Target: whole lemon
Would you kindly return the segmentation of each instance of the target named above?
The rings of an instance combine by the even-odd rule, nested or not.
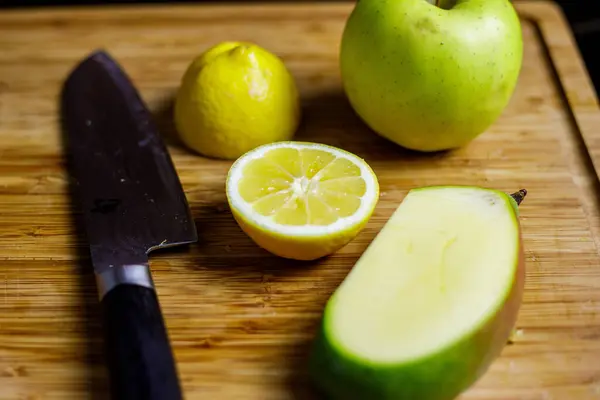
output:
[[[222,42],[210,48],[195,58],[186,70],[176,97],[174,111],[175,126],[182,141],[189,148],[205,156],[224,159],[235,159],[247,152],[263,144],[291,139],[297,129],[301,114],[297,87],[293,77],[279,57],[254,43],[242,42]]]

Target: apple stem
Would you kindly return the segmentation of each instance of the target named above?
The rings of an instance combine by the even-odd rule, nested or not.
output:
[[[457,2],[457,0],[431,0],[430,2],[439,8],[446,10],[449,10],[455,6]]]
[[[527,190],[525,189],[520,189],[519,191],[511,194],[510,196],[514,199],[518,206],[519,205],[520,205],[522,201],[523,201],[527,194]]]

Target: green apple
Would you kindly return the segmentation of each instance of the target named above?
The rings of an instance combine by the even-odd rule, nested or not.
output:
[[[458,0],[432,4],[426,0],[358,0],[346,23],[340,49],[340,69],[345,92],[356,113],[377,133],[403,147],[424,152],[446,150],[463,146],[485,131],[503,112],[515,88],[522,64],[522,36],[519,18],[509,0]]]
[[[333,399],[448,400],[454,398],[477,381],[501,352],[513,329],[521,303],[525,277],[524,256],[517,206],[526,194],[524,190],[511,196],[495,190],[462,186],[442,186],[412,189],[328,301],[310,359],[310,374],[321,389]]]

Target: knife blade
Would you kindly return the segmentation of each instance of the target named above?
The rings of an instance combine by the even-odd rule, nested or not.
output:
[[[96,50],[86,57],[70,72],[62,88],[62,115],[67,159],[74,188],[74,196],[82,214],[103,315],[107,367],[109,371],[111,397],[115,399],[174,400],[182,398],[176,365],[149,266],[149,253],[156,249],[197,242],[197,233],[184,191],[173,163],[147,107],[120,65],[106,51]]]

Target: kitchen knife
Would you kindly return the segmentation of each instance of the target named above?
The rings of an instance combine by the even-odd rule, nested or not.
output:
[[[177,370],[150,271],[148,254],[153,250],[197,241],[196,229],[179,179],[169,154],[145,105],[129,79],[116,62],[105,51],[95,51],[77,65],[65,82],[62,94],[62,112],[67,157],[74,185],[74,195],[82,213],[104,319],[106,352],[111,394],[114,399],[141,400],[176,400],[182,398]]]

